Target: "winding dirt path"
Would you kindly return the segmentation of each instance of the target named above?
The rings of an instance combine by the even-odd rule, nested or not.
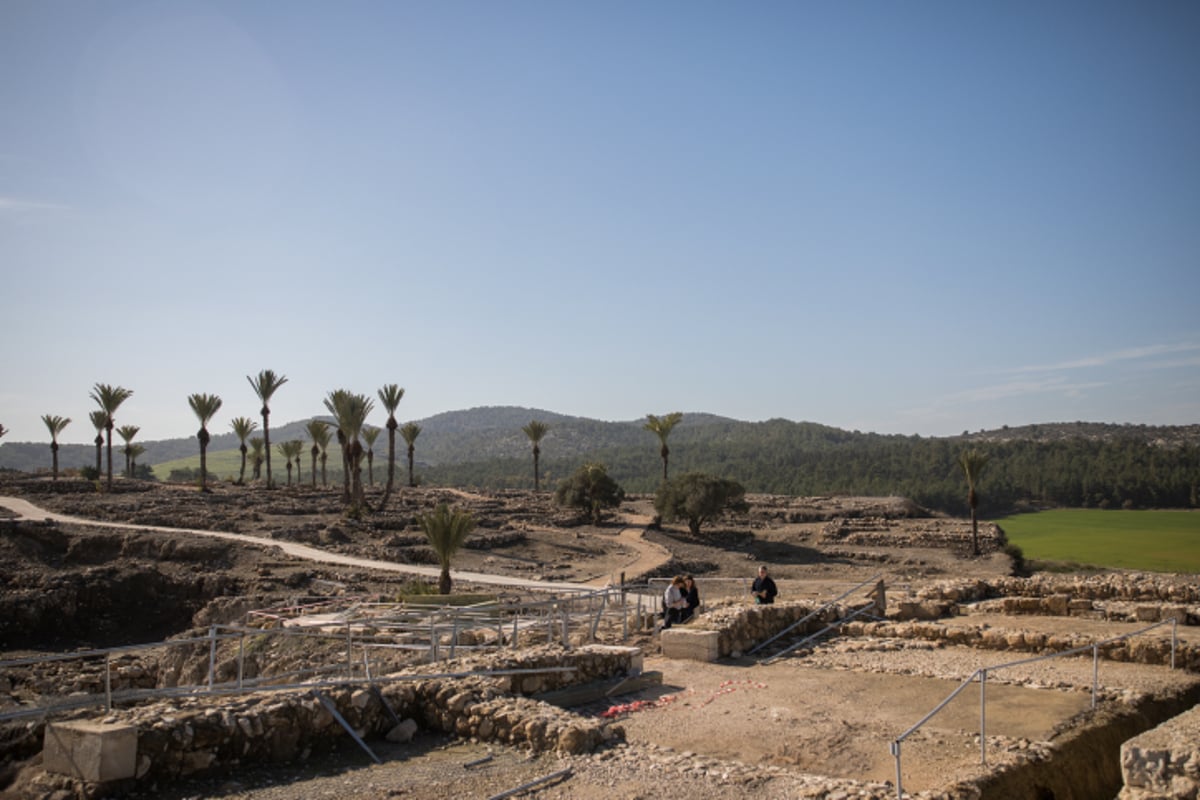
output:
[[[0,495],[0,506],[11,511],[19,521],[51,521],[63,524],[85,525],[110,529],[195,535],[237,542],[241,544],[276,549],[296,558],[314,562],[437,578],[441,568],[422,565],[405,564],[338,554],[301,544],[230,532],[90,520],[45,510],[22,498]],[[480,584],[515,587],[523,589],[555,592],[588,591],[609,585],[611,578],[606,574],[582,583],[540,581],[511,576],[452,570],[452,579]],[[625,527],[617,536],[622,542],[638,552],[637,560],[622,569],[630,575],[641,575],[656,568],[670,559],[670,554],[665,548],[647,541],[643,537],[645,526],[649,524],[649,518],[634,514],[627,519],[636,526]]]

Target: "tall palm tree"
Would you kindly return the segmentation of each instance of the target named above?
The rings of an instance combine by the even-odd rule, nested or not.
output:
[[[549,430],[549,426],[541,421],[533,420],[527,425],[522,427],[523,432],[527,435],[532,444],[532,449],[535,483],[535,492],[540,489],[539,461],[540,453],[540,441]]]
[[[379,506],[379,511],[383,511],[390,497],[394,484],[395,462],[395,440],[398,423],[395,417],[395,412],[405,392],[403,388],[395,384],[386,384],[377,391],[377,395],[388,416],[386,427],[388,431],[388,474],[386,487]]]
[[[991,456],[974,449],[964,451],[959,455],[958,462],[968,483],[968,502],[971,512],[972,534],[972,554],[978,556],[980,552],[978,537],[977,508],[979,500],[977,486],[984,468]]]
[[[133,394],[132,390],[117,386],[97,383],[90,394],[91,398],[99,405],[105,416],[105,423],[107,450],[107,490],[112,491],[113,470],[112,459],[112,434],[115,425],[114,417],[119,406]]]
[[[373,468],[373,446],[382,431],[380,428],[368,425],[363,427],[362,432],[363,439],[366,443],[366,455],[368,467],[369,486],[374,487]]]
[[[104,440],[104,432],[106,427],[107,415],[101,410],[96,410],[89,413],[89,420],[97,432],[94,442],[96,449],[96,473],[98,477],[102,473],[102,460]]]
[[[669,451],[667,440],[673,428],[681,421],[683,416],[682,412],[673,412],[660,418],[652,414],[647,415],[647,421],[643,428],[654,433],[659,437],[661,445],[660,453],[663,463],[663,481],[668,480],[668,467]]]
[[[408,476],[408,482],[410,487],[415,487],[414,465],[415,441],[421,432],[422,428],[414,422],[409,422],[400,428],[400,433],[407,446]]]
[[[125,444],[123,451],[126,458],[125,475],[129,478],[133,478],[131,463],[132,440],[140,430],[140,427],[132,425],[125,425],[116,429],[117,434],[122,438]]]
[[[328,424],[322,420],[311,420],[306,427],[306,431],[313,444],[311,448],[312,466],[312,486],[316,489],[317,481],[317,469],[318,457],[322,458],[322,478],[324,483],[324,452],[331,440],[331,435]]]
[[[71,421],[70,419],[55,415],[51,415],[47,414],[42,416],[42,420],[46,426],[52,438],[50,447],[52,452],[52,480],[57,482],[58,472],[58,456],[59,446],[56,438]],[[3,430],[3,426],[0,426],[0,436],[7,432]]]
[[[246,377],[262,404],[261,413],[263,424],[263,436],[267,475],[267,489],[272,488],[273,484],[270,460],[269,419],[269,402],[273,395],[287,380],[286,376],[276,375],[271,369],[263,369],[255,378]]]
[[[207,426],[208,422],[213,418],[222,405],[222,399],[215,394],[195,393],[188,397],[189,405],[201,423],[197,436],[200,447],[200,471],[201,481],[200,490],[203,494],[208,492],[207,483],[207,472],[206,457],[207,447],[211,439]]]
[[[253,437],[249,440],[250,448],[250,458],[252,465],[252,479],[257,480],[261,478],[261,474],[264,458],[265,443],[263,438],[259,437]]]
[[[238,482],[238,485],[244,485],[244,475],[246,468],[248,448],[247,445],[247,440],[257,428],[257,422],[245,417],[235,417],[230,423],[233,431],[238,438],[240,443],[239,449],[241,456],[241,463]]]
[[[458,510],[451,512],[446,504],[442,503],[437,506],[434,512],[419,516],[418,521],[438,559],[441,567],[439,582],[439,594],[448,595],[451,590],[450,563],[454,555],[461,546],[475,525],[471,513]]]
[[[360,516],[363,510],[365,501],[361,477],[361,463],[364,451],[359,438],[365,425],[365,421],[373,407],[373,400],[364,395],[339,389],[330,392],[324,402],[326,407],[334,417],[338,425],[339,441],[343,442],[344,461],[349,477],[349,487],[348,496],[344,496],[344,500],[347,504],[347,514],[354,517]]]

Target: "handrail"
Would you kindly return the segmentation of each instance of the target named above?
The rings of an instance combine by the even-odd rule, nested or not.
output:
[[[890,742],[890,753],[895,758],[897,799],[901,800],[903,795],[901,757],[901,744],[937,714],[970,684],[978,678],[980,683],[980,732],[981,764],[986,765],[986,691],[987,673],[1003,669],[1076,654],[1091,650],[1093,655],[1093,674],[1091,694],[1091,709],[1095,709],[1097,705],[1099,652],[1101,647],[1146,633],[1167,624],[1172,625],[1171,646],[1171,669],[1175,669],[1178,619],[1173,617],[1138,630],[1070,649],[982,668],[975,671],[932,710],[919,721]]]

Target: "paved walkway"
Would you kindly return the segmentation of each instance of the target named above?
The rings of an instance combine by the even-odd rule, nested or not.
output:
[[[440,574],[440,567],[405,564],[338,554],[297,543],[229,532],[89,520],[47,511],[21,498],[0,496],[0,506],[13,512],[19,520],[40,521],[46,520],[64,524],[85,525],[110,529],[194,535],[227,540],[242,544],[277,549],[290,556],[314,562],[438,578]],[[606,584],[608,579],[601,578],[591,583],[578,583],[539,581],[510,576],[451,570],[452,578],[457,581],[560,593],[591,591]]]

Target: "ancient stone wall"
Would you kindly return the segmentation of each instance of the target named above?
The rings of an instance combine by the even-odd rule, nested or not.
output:
[[[1195,707],[1124,743],[1121,747],[1121,768],[1124,786],[1117,800],[1162,800],[1169,798],[1192,800],[1200,796],[1200,707]]]

